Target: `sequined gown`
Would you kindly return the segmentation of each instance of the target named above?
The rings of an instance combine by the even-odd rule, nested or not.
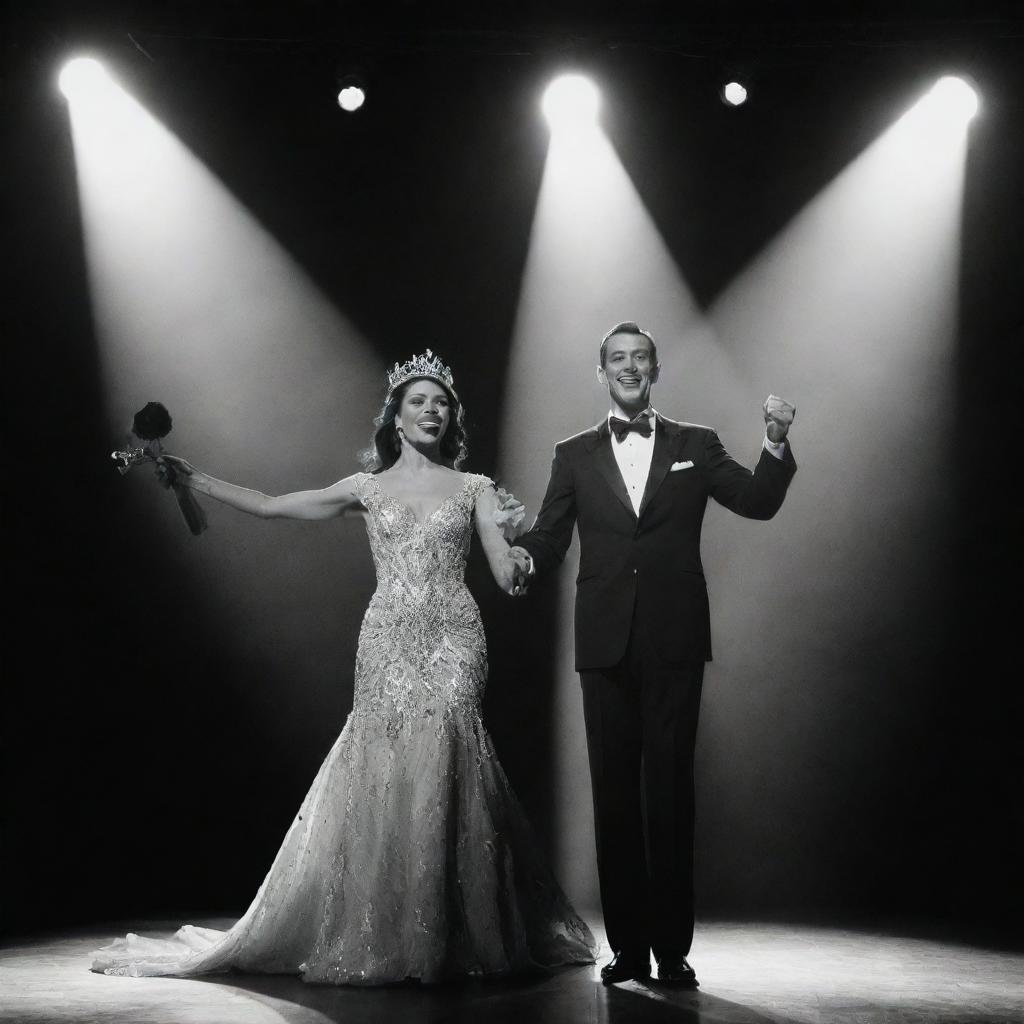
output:
[[[421,524],[407,506],[383,492],[375,475],[359,474],[357,480],[377,574],[377,587],[363,620],[357,652],[353,710],[315,778],[252,905],[227,933],[186,925],[169,940],[130,935],[94,953],[93,970],[136,976],[189,975],[229,970],[300,974],[305,981],[341,984],[381,984],[413,978],[429,982],[460,975],[498,975],[534,966],[592,961],[596,947],[592,934],[570,905],[546,865],[482,724],[481,705],[487,674],[486,647],[479,611],[463,580],[476,500],[490,480],[473,474]]]

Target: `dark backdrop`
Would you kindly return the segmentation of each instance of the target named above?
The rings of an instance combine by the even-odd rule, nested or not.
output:
[[[573,57],[620,83],[616,102],[639,113],[607,122],[609,134],[700,305],[707,305],[785,222],[877,134],[897,88],[956,63],[979,79],[987,109],[973,129],[966,184],[956,403],[934,415],[955,425],[942,518],[952,547],[934,552],[942,600],[904,608],[885,707],[902,725],[860,784],[851,787],[842,757],[825,762],[821,783],[857,797],[831,813],[856,823],[806,855],[759,873],[754,849],[743,886],[709,885],[704,913],[896,918],[1007,930],[1021,917],[1019,627],[1020,505],[1015,497],[1021,358],[1022,100],[1016,70],[1023,51],[1011,16],[945,9],[926,20],[912,10],[864,21],[800,19],[794,7],[769,25],[738,6],[731,21],[707,15],[681,27],[650,6],[632,18],[548,19],[524,7],[480,27],[449,11],[434,20],[415,4],[394,7],[390,31],[367,16],[347,24],[317,4],[289,24],[219,6],[128,17],[115,10],[88,23],[56,10],[20,16],[6,32],[3,79],[5,238],[5,611],[3,923],[14,930],[162,911],[240,911],[248,902],[349,705],[356,628],[371,585],[368,557],[348,541],[346,567],[358,579],[341,611],[319,610],[310,658],[294,672],[262,663],[250,634],[275,628],[266,618],[226,635],[180,569],[180,555],[140,517],[104,458],[112,445],[100,390],[67,114],[53,75],[78,33],[99,43],[138,97],[222,178],[389,362],[433,344],[457,367],[472,438],[471,470],[492,471],[504,405],[527,383],[504,373],[547,137],[533,105],[549,71]],[[554,645],[553,595],[520,606],[497,594],[476,551],[470,577],[487,625],[493,673],[485,712],[505,766],[547,843],[553,842],[551,679],[543,654]],[[664,97],[707,92],[730,53],[753,61],[772,106],[739,146],[717,104],[689,102],[676,131],[666,123]],[[371,73],[372,108],[347,119],[333,106],[334,53],[354,44]],[[862,98],[862,123],[830,118],[852,95]],[[850,662],[888,664],[885,650],[850,650]],[[760,193],[748,188],[750,164],[773,167]],[[335,439],[342,462],[367,440],[363,435]],[[873,715],[863,709],[850,723],[871,744]],[[784,823],[800,837],[798,809]],[[769,814],[754,802],[742,814]]]

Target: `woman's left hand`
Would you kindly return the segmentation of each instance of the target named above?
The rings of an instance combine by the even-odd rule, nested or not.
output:
[[[191,486],[193,476],[199,472],[193,465],[183,458],[167,454],[162,454],[156,460],[157,465],[156,474],[162,486],[169,489],[176,484],[180,484],[184,486]]]

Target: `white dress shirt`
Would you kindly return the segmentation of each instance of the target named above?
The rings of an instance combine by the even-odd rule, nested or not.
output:
[[[784,459],[786,442],[785,441],[773,442],[769,439],[766,432],[763,442],[763,448],[768,451],[771,455],[780,460]]]
[[[613,453],[635,513],[639,516],[640,508],[650,470],[653,455],[655,438],[653,418],[655,414],[651,407],[636,417],[629,417],[614,403],[608,415],[608,421],[614,416],[624,420],[639,419],[642,414],[646,416],[652,428],[651,432],[647,437],[635,432],[628,432],[620,442],[614,433],[610,431],[611,442]]]

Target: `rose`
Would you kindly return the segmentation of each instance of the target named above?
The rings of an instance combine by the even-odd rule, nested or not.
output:
[[[172,419],[166,407],[158,402],[150,402],[135,414],[132,426],[132,432],[143,441],[152,441],[165,437],[172,430]]]
[[[205,514],[187,485],[178,480],[173,469],[161,459],[163,452],[161,441],[172,429],[172,418],[164,405],[158,402],[150,402],[135,414],[129,436],[127,450],[111,452],[111,456],[119,472],[123,475],[134,466],[146,462],[157,462],[157,476],[163,486],[173,490],[181,513],[193,536],[201,533],[208,527]],[[134,441],[142,442],[137,446]]]

